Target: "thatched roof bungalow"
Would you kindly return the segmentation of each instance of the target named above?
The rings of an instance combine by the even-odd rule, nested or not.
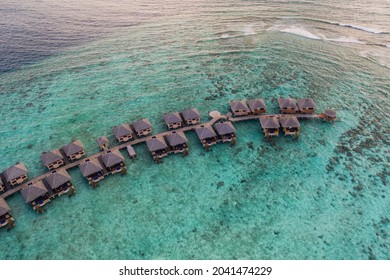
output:
[[[277,117],[261,117],[260,120],[261,127],[263,128],[264,133],[267,138],[267,139],[272,136],[277,136],[279,135],[279,131],[280,125],[279,121]]]
[[[141,136],[145,136],[151,133],[152,131],[152,127],[151,123],[148,119],[144,118],[133,123],[132,125],[135,131],[139,137]]]
[[[250,114],[250,110],[247,105],[244,101],[240,100],[241,101],[231,101],[230,104],[231,110],[234,116],[243,116],[248,115]]]
[[[208,151],[211,146],[216,144],[217,140],[217,135],[213,128],[209,125],[205,124],[206,125],[202,125],[195,130],[197,135],[203,146]]]
[[[298,98],[297,101],[298,109],[300,113],[306,113],[310,114],[315,112],[314,111],[316,108],[316,104],[313,99],[309,98]]]
[[[121,154],[119,150],[109,150],[109,151],[101,156],[102,161],[107,170],[112,174],[123,172],[126,168],[125,164],[125,160],[122,154]]]
[[[83,162],[79,167],[82,174],[88,180],[89,184],[93,186],[104,178],[103,170],[104,170],[98,159],[99,158],[97,158],[90,160],[88,159]]]
[[[12,186],[14,186],[23,182],[28,179],[28,171],[26,167],[23,163],[18,163],[6,169],[3,174],[6,181],[7,182]]]
[[[187,125],[194,125],[200,123],[200,115],[199,111],[195,108],[190,108],[192,109],[183,110],[181,114],[184,120]]]
[[[74,161],[78,159],[79,159],[85,155],[84,147],[81,141],[79,140],[77,140],[70,143],[62,148],[65,154],[68,158],[70,161]]]
[[[45,178],[45,180],[47,184],[52,190],[54,194],[52,197],[59,196],[70,191],[74,192],[74,188],[71,182],[70,183],[71,178],[67,171],[64,169],[60,169],[62,170],[53,170],[49,176]]]
[[[35,211],[39,212],[43,211],[40,209],[49,202],[50,202],[48,191],[42,181],[38,181],[34,183],[29,183],[26,187],[21,190],[21,193],[27,203],[28,203],[32,206]]]
[[[295,99],[291,98],[278,98],[278,102],[280,109],[281,113],[289,114],[292,113],[296,113],[298,110]]]
[[[285,135],[293,135],[298,138],[299,134],[300,123],[299,122],[296,116],[283,116],[279,119],[284,132],[285,132]]]
[[[176,129],[182,127],[183,123],[183,121],[179,113],[177,112],[173,112],[175,113],[169,113],[164,115],[164,121],[168,128],[169,129]]]
[[[14,220],[11,214],[10,213],[10,208],[6,202],[3,198],[0,198],[0,228],[8,225],[10,230],[14,225]]]
[[[64,165],[64,162],[63,157],[59,149],[57,149],[47,152],[43,152],[41,155],[41,160],[44,166],[45,166],[50,170],[56,169]]]
[[[112,127],[114,128],[112,129],[115,137],[116,137],[117,141],[122,142],[126,142],[133,139],[133,131],[130,126],[129,124],[125,123],[123,124]]]
[[[257,115],[257,114],[261,114],[266,112],[266,107],[265,103],[263,99],[250,99],[252,100],[248,100],[247,103],[252,114]]]
[[[96,140],[99,147],[101,151],[103,151],[109,149],[109,143],[110,145],[108,138],[106,136],[102,136],[100,137]]]
[[[146,141],[146,142],[148,149],[152,156],[155,161],[159,163],[160,159],[168,155],[168,147],[163,137],[159,136],[153,136],[152,138]]]
[[[188,140],[183,132],[178,131],[180,132],[173,131],[173,132],[167,135],[166,138],[169,146],[171,150],[175,153],[187,152],[188,154]]]
[[[234,143],[236,140],[236,131],[233,125],[230,121],[222,121],[215,124],[214,123],[214,128],[218,135],[220,141],[225,142],[230,142]]]

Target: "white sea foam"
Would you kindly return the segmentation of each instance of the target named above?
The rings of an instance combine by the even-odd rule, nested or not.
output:
[[[353,37],[349,37],[344,36],[337,38],[329,38],[323,37],[324,40],[329,41],[345,43],[363,44],[365,44],[365,43]]]
[[[378,63],[382,66],[390,69],[390,62],[386,61],[383,59],[378,59]]]
[[[388,58],[387,54],[383,52],[364,51],[360,51],[359,54],[360,56],[368,59],[377,63],[382,66],[390,69],[390,61]]]
[[[236,37],[253,35],[257,34],[254,30],[252,24],[248,25],[246,25],[242,30],[227,32],[222,33],[220,36],[221,39],[232,38]]]
[[[243,33],[244,31],[244,35],[253,35],[258,34],[253,30],[253,26],[251,25],[246,25],[244,28]]]
[[[232,36],[227,33],[223,33],[220,37],[221,38],[227,38],[234,37]]]
[[[277,25],[266,30],[271,31],[276,31],[288,33],[296,35],[305,37],[311,39],[329,41],[334,42],[345,43],[362,44],[366,44],[362,41],[361,41],[354,37],[340,36],[342,37],[333,38],[329,38],[325,36],[322,34],[315,34],[307,30],[303,27],[299,26],[289,26],[289,27]]]
[[[347,23],[330,22],[332,24],[350,28],[363,31],[374,34],[379,34],[388,33],[374,28],[358,26],[359,25],[345,24]]]
[[[277,30],[283,32],[297,35],[312,39],[316,39],[317,40],[322,38],[316,35],[315,35],[301,27],[293,26],[285,28],[278,28],[278,26],[275,26],[275,29],[273,28],[271,28],[272,30]]]

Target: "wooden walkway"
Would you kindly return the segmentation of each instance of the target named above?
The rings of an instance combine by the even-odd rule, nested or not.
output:
[[[173,131],[180,132],[184,132],[188,131],[193,130],[204,125],[212,125],[220,120],[228,120],[232,122],[238,122],[242,121],[259,119],[269,117],[280,117],[284,115],[284,114],[251,115],[239,117],[232,117],[230,113],[223,115],[216,111],[212,111],[208,113],[212,120],[208,122],[190,126],[186,126],[173,130],[166,131],[158,134],[140,138],[124,143],[114,147],[110,147],[110,150],[120,150],[125,148],[130,145],[133,146],[145,142],[155,136],[165,136],[172,133]],[[16,187],[12,188],[6,183],[2,174],[1,175],[6,188],[4,193],[0,195],[0,197],[5,199],[10,196],[24,188],[30,183],[34,183],[38,181],[42,180],[51,174],[51,171],[48,172],[37,177],[31,179],[27,182],[20,185]],[[82,163],[87,159],[92,160],[99,157],[107,151],[102,151],[98,153],[85,157],[73,162],[69,162],[69,161],[61,149],[61,152],[64,156],[65,161],[65,165],[56,170],[68,170],[78,166]],[[286,115],[290,116],[294,116],[298,118],[315,119],[322,119],[324,115],[320,114],[286,114]]]
[[[263,114],[259,115],[250,115],[238,117],[227,117],[227,121],[228,120],[232,122],[236,122],[250,120],[265,118],[271,117],[275,117],[279,118],[283,116],[294,116],[298,118],[299,119],[322,119],[324,118],[322,114]]]

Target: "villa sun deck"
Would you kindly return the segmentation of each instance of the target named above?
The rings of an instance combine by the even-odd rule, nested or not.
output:
[[[64,159],[59,149],[57,149],[47,152],[43,152],[41,155],[41,160],[44,166],[46,166],[49,170],[53,170],[58,168],[64,165]]]
[[[183,153],[183,155],[187,155],[188,153],[188,140],[183,132],[179,131],[180,132],[175,131],[171,131],[173,132],[167,135],[166,134],[166,139],[172,153]]]
[[[278,136],[279,134],[279,128],[280,126],[278,118],[275,116],[268,116],[270,117],[261,118],[260,121],[261,126],[267,139],[269,139],[269,137]]]
[[[45,205],[50,202],[50,197],[48,193],[48,191],[43,182],[40,180],[41,181],[37,181],[34,183],[29,183],[26,188],[22,189],[21,192],[26,202],[30,204],[34,210],[40,213],[43,211],[42,208]]]
[[[129,141],[133,139],[133,131],[130,126],[129,124],[125,123],[124,124],[118,125],[113,127],[112,129],[113,133],[116,138],[118,142],[125,142]]]
[[[15,165],[8,168],[4,171],[3,175],[5,179],[4,183],[7,183],[12,187],[19,184],[23,183],[24,181],[28,179],[28,171],[26,167],[23,163],[16,163]]]
[[[47,186],[48,184],[49,188],[50,189],[51,189],[53,193],[50,198],[58,197],[62,195],[67,193],[74,194],[75,192],[74,186],[73,186],[71,182],[71,178],[67,171],[64,169],[60,170],[58,170],[52,171],[52,172],[49,176],[44,179]]]
[[[176,129],[182,127],[183,123],[183,121],[179,113],[177,112],[173,112],[175,113],[169,113],[164,115],[164,121],[168,128],[169,129]]]
[[[108,171],[111,175],[122,172],[123,173],[127,172],[126,171],[125,159],[119,150],[108,150],[106,153],[101,156],[101,159],[104,165]]]
[[[214,123],[214,128],[218,135],[219,142],[220,141],[224,143],[227,142],[234,144],[236,143],[236,131],[233,125],[230,121],[222,121],[215,124]]]
[[[153,136],[152,138],[146,141],[146,142],[148,149],[156,163],[159,163],[162,158],[168,155],[168,146],[162,136]]]
[[[80,140],[76,140],[63,147],[62,150],[69,161],[74,161],[79,159],[85,155],[84,147],[81,141]]]
[[[197,135],[203,146],[206,150],[210,150],[210,147],[216,144],[217,142],[217,135],[211,125],[205,124],[206,125],[201,125],[201,126],[195,129]]]
[[[282,128],[285,133],[285,135],[291,135],[296,137],[297,139],[299,136],[299,134],[300,124],[296,116],[284,116],[279,118],[280,123]]]
[[[94,187],[95,187],[98,182],[104,179],[105,175],[104,169],[100,162],[98,158],[93,158],[95,159],[85,159],[85,161],[79,165],[80,170],[83,176],[87,179],[89,184]]]
[[[138,137],[143,137],[148,135],[152,133],[152,127],[151,123],[148,119],[144,118],[133,123],[132,125]]]

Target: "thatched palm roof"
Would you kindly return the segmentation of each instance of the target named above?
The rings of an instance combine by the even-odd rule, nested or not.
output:
[[[173,147],[174,146],[176,146],[184,144],[188,142],[188,141],[184,133],[182,132],[172,132],[172,133],[167,135],[166,138],[168,142],[169,145]]]
[[[200,140],[203,140],[208,138],[212,138],[217,136],[215,132],[211,126],[209,125],[206,125],[199,127],[195,130],[197,135]]]
[[[26,166],[22,163],[18,163],[8,168],[4,171],[4,176],[7,181],[8,182],[9,182],[14,179],[15,179],[24,175],[28,173]]]
[[[161,150],[163,150],[167,148],[167,145],[163,137],[158,137],[154,136],[154,137],[146,141],[147,146],[149,151],[151,152],[155,152]]]
[[[68,173],[65,169],[61,169],[63,170],[54,171],[45,179],[48,185],[53,189],[54,189],[70,181],[71,179],[70,175]]]
[[[42,181],[37,181],[36,183],[30,184],[26,187],[21,190],[21,193],[27,203],[29,203],[33,201],[39,197],[45,195],[47,192],[47,190]]]
[[[70,156],[76,153],[82,152],[84,149],[84,147],[81,141],[79,140],[77,140],[63,147],[63,149],[64,151],[67,156]]]
[[[106,167],[111,167],[122,162],[125,160],[123,156],[120,152],[119,150],[112,150],[114,151],[109,151],[101,156],[103,162]]]
[[[100,163],[98,159],[94,159],[92,160],[86,161],[81,164],[80,165],[79,167],[82,174],[85,177],[92,175],[103,170],[103,168]]]

